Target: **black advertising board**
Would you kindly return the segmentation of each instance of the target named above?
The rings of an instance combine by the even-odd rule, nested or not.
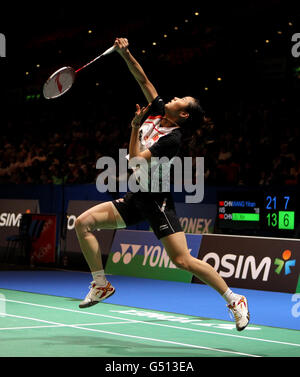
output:
[[[283,292],[295,293],[298,285],[300,267],[300,240],[241,236],[219,235],[204,234],[199,252],[198,258],[205,261],[214,267],[230,287]],[[193,283],[202,283],[194,276]]]
[[[0,199],[0,247],[7,247],[7,237],[13,235],[18,234],[20,221],[22,214],[27,213],[38,213],[40,212],[38,200],[18,199]]]

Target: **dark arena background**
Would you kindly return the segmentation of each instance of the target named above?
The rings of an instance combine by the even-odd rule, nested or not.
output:
[[[300,147],[300,10],[297,2],[271,1],[222,2],[210,1],[185,2],[115,3],[66,4],[26,3],[4,7],[0,23],[0,324],[0,356],[4,358],[19,357],[99,357],[98,370],[111,373],[154,374],[160,371],[195,374],[200,372],[200,361],[210,357],[300,357],[300,351]],[[99,157],[111,157],[119,168],[119,149],[128,149],[131,130],[130,124],[138,104],[146,106],[146,99],[118,52],[107,55],[79,73],[71,90],[56,99],[44,99],[43,85],[52,73],[64,66],[79,68],[113,45],[116,37],[128,38],[130,49],[163,99],[168,102],[174,97],[195,96],[205,110],[205,122],[185,132],[180,157],[204,157],[204,196],[200,203],[186,203],[187,192],[176,192],[171,185],[177,213],[192,255],[212,265],[234,291],[247,297],[250,311],[250,325],[239,334],[222,298],[210,287],[173,264],[147,222],[119,230],[96,230],[95,234],[100,244],[106,276],[116,289],[116,293],[103,302],[84,310],[78,309],[78,303],[85,297],[92,275],[80,249],[75,230],[76,218],[93,205],[125,196],[117,183],[115,191],[98,192],[96,182],[101,170],[96,167]],[[196,168],[192,183],[197,182]]]

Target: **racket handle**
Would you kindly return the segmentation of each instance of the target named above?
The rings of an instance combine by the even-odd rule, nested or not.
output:
[[[105,51],[102,55],[102,56],[107,55],[113,52],[116,48],[116,46],[113,46],[111,47]]]

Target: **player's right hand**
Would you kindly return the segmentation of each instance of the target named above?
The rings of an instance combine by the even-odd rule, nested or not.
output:
[[[116,51],[122,55],[123,55],[129,52],[128,46],[129,48],[129,43],[127,39],[125,38],[116,38],[115,42],[114,43],[115,48],[116,46]]]

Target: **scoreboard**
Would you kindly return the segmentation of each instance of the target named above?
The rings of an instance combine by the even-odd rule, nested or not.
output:
[[[253,231],[257,233],[266,233],[281,237],[290,236],[294,235],[298,221],[299,213],[297,206],[297,197],[295,192],[290,192],[286,191],[276,192],[272,191],[268,192],[259,192],[241,191],[237,192],[229,191],[218,192],[217,211],[217,228],[221,230],[244,231],[242,230]]]
[[[290,195],[286,194],[280,194],[278,195],[270,195],[264,196],[264,208],[263,215],[264,215],[262,220],[264,228],[271,228],[281,230],[289,230],[294,231],[295,227],[296,207],[295,198]]]

